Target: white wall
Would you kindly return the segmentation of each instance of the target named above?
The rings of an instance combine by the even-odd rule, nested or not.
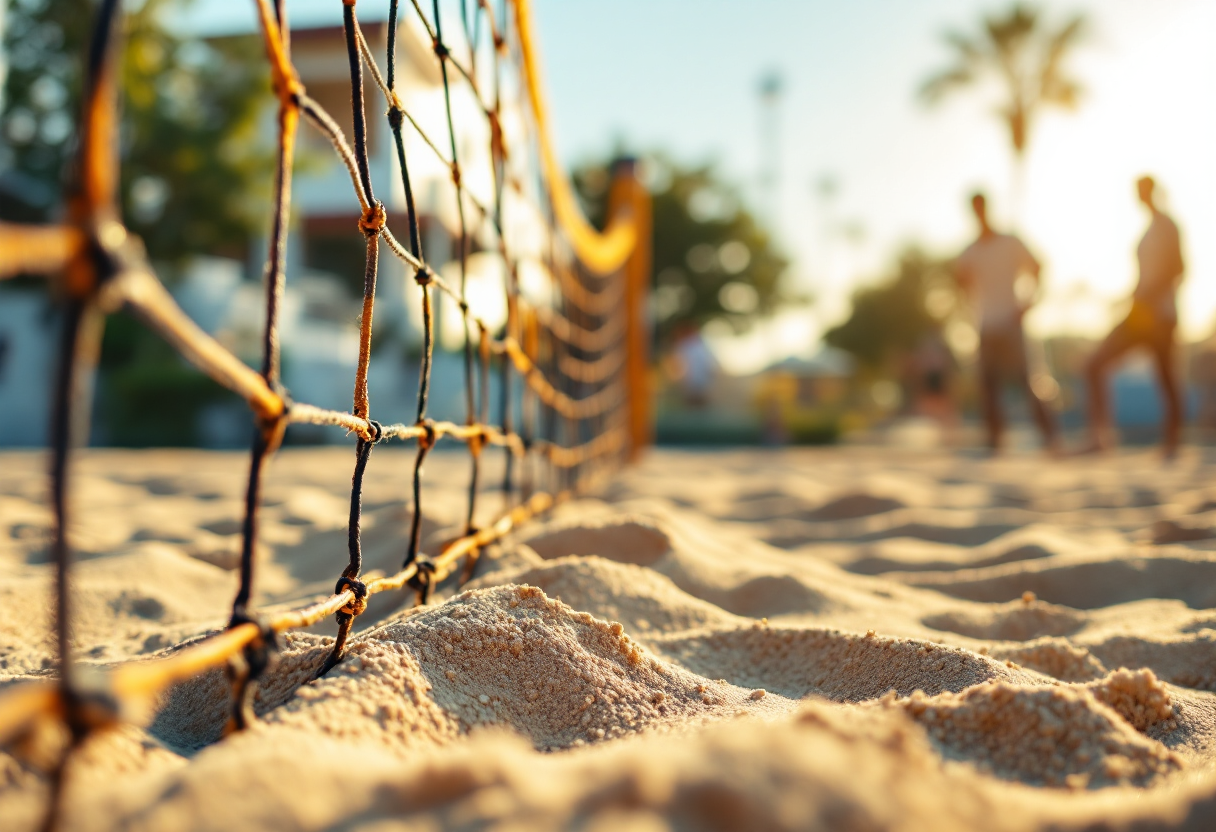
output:
[[[46,444],[49,427],[51,384],[54,374],[56,320],[47,293],[35,290],[16,290],[5,288],[0,293],[0,354],[0,447],[40,446]]]

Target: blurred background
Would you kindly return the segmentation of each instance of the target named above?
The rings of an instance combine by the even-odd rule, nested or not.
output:
[[[1106,332],[1126,315],[1147,215],[1136,200],[1135,179],[1154,175],[1160,204],[1180,226],[1186,274],[1178,294],[1180,355],[1189,440],[1216,436],[1216,147],[1216,5],[1207,0],[1069,0],[1020,4],[982,0],[825,0],[535,2],[535,13],[558,147],[594,220],[601,215],[612,160],[635,155],[655,202],[653,294],[654,372],[660,443],[722,444],[872,442],[927,446],[979,442],[974,315],[956,282],[953,261],[976,237],[969,196],[986,191],[994,227],[1017,233],[1044,266],[1038,301],[1025,317],[1032,387],[1073,433],[1085,423],[1084,364]],[[182,306],[229,348],[256,364],[274,110],[250,2],[130,2],[124,67],[123,194],[125,214]],[[346,410],[355,361],[364,240],[351,225],[358,205],[329,149],[305,129],[296,184],[283,335],[285,383],[299,399]],[[4,8],[0,134],[0,220],[38,222],[62,214],[61,171],[72,146],[83,50],[92,4],[86,0],[9,0]],[[94,444],[245,447],[249,434],[245,405],[194,371],[136,321],[120,314],[108,321],[96,389]],[[43,282],[29,278],[0,285],[0,447],[45,443],[55,319]],[[416,300],[396,263],[383,258],[371,380],[376,412],[408,414],[416,391],[420,335]],[[290,1],[294,56],[310,95],[350,121],[340,2]],[[1112,382],[1115,423],[1125,443],[1155,442],[1161,410],[1146,357],[1122,363]],[[423,122],[442,124],[442,91],[424,31],[406,26],[401,47],[406,104]],[[452,247],[453,206],[443,200],[448,171],[411,147],[427,251],[439,262]],[[432,410],[437,419],[461,414],[457,310],[442,311]],[[487,319],[504,316],[498,268],[475,254],[469,291]],[[1035,443],[1023,398],[1008,401],[1014,446]],[[374,118],[369,153],[386,172],[394,163],[386,124]],[[364,2],[359,12],[370,40],[382,39],[387,4]],[[341,430],[300,428],[292,442],[340,442]],[[487,152],[483,136],[461,136],[463,156]]]

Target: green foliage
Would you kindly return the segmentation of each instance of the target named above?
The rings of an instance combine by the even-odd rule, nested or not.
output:
[[[233,38],[207,42],[168,30],[163,22],[168,0],[149,0],[129,6],[123,24],[121,131],[121,199],[125,224],[142,238],[163,279],[172,279],[174,267],[193,254],[219,254],[243,259],[253,234],[261,229],[274,162],[270,149],[257,143],[257,115],[269,96],[268,72],[255,39]],[[86,0],[10,0],[3,38],[9,66],[0,121],[0,219],[42,223],[63,215],[65,173],[72,163],[88,38],[97,3]],[[186,364],[152,332],[130,317],[115,315],[107,323],[101,359],[99,417],[108,440],[119,445],[193,445],[199,408],[226,395],[218,386]]]
[[[171,264],[198,253],[243,256],[252,234],[260,228],[272,168],[269,148],[258,148],[256,116],[268,92],[268,73],[252,39],[235,38],[207,43],[169,31],[163,21],[168,0],[147,0],[125,16],[123,32],[121,155],[123,213],[129,228],[143,238],[152,260]],[[47,220],[62,212],[64,172],[70,164],[80,107],[83,64],[95,3],[84,0],[11,0],[3,38],[10,69],[5,81],[0,154],[0,218],[34,222]]]
[[[72,150],[76,119],[80,109],[81,75],[93,6],[88,0],[9,0],[2,41],[7,61],[0,129],[0,219],[31,222],[48,220],[61,204],[61,184],[65,162]]]
[[[780,283],[788,262],[776,249],[772,236],[743,205],[737,190],[720,178],[711,165],[685,168],[660,155],[641,161],[642,174],[653,197],[653,280],[657,336],[662,343],[681,326],[698,325],[722,317],[741,333],[760,317],[775,310],[785,300]],[[574,181],[589,217],[602,228],[612,165],[592,162],[575,170]]]
[[[853,355],[863,367],[873,372],[880,372],[889,367],[893,359],[914,349],[923,336],[941,327],[941,320],[929,311],[931,292],[953,291],[953,282],[946,263],[932,258],[917,249],[909,249],[900,258],[894,275],[881,283],[859,289],[853,294],[851,315],[846,321],[830,330],[823,336],[826,342]]]
[[[148,0],[126,20],[126,48],[123,69],[124,112],[123,209],[128,226],[143,239],[153,260],[172,262],[200,252],[243,259],[253,232],[259,231],[266,213],[273,161],[270,148],[258,145],[257,116],[269,96],[268,72],[256,39],[228,38],[205,43],[167,31],[161,19],[168,0]]]
[[[121,312],[108,317],[103,339],[98,414],[109,444],[132,447],[196,445],[199,439],[196,428],[198,416],[205,405],[235,397],[222,387],[184,363],[167,343],[150,335],[141,321]]]

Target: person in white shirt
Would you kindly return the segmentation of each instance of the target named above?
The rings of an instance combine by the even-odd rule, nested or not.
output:
[[[1177,321],[1176,293],[1184,272],[1179,229],[1172,219],[1158,208],[1154,197],[1155,181],[1146,175],[1136,182],[1139,200],[1150,213],[1150,223],[1137,248],[1139,279],[1131,299],[1131,307],[1125,319],[1115,326],[1090,359],[1087,371],[1091,451],[1103,451],[1111,445],[1110,409],[1106,382],[1112,365],[1127,352],[1138,347],[1146,348],[1152,357],[1158,375],[1164,403],[1163,447],[1166,457],[1172,457],[1176,453],[1181,434],[1182,418],[1181,394],[1174,365],[1175,332]]]
[[[686,404],[696,408],[705,408],[709,403],[712,386],[719,369],[718,363],[705,341],[698,326],[690,323],[684,326],[677,335],[678,339],[673,351],[677,364],[678,380]]]
[[[1046,404],[1034,391],[1030,383],[1022,321],[1030,303],[1019,300],[1016,289],[1018,278],[1024,274],[1032,278],[1037,289],[1041,266],[1017,236],[995,232],[988,221],[985,195],[978,193],[972,197],[972,207],[979,225],[979,236],[955,262],[955,272],[958,283],[975,308],[980,341],[979,352],[981,400],[989,447],[995,452],[1000,449],[1004,427],[1000,398],[1003,384],[1014,384],[1025,396],[1047,447],[1054,452],[1058,449],[1058,436],[1054,420]]]

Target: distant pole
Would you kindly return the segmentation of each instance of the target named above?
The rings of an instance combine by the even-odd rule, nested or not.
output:
[[[628,459],[635,462],[646,447],[653,444],[653,392],[650,373],[652,325],[649,319],[649,294],[652,265],[652,207],[649,193],[638,177],[636,159],[622,158],[615,161],[608,201],[608,216],[613,216],[626,205],[633,215],[633,223],[638,235],[633,250],[623,268],[625,329],[624,338],[625,359],[626,413],[628,437]]]
[[[760,164],[759,168],[760,208],[771,231],[775,233],[780,214],[780,185],[781,175],[780,132],[780,102],[784,87],[784,81],[778,70],[770,70],[761,77],[758,89],[760,100]]]

